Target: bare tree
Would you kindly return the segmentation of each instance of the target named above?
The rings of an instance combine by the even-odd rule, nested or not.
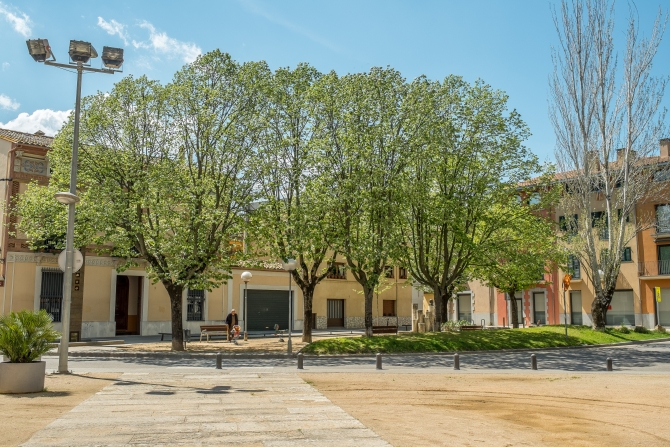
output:
[[[557,138],[556,155],[560,180],[565,183],[565,191],[560,206],[566,217],[562,227],[571,236],[566,239],[569,248],[582,263],[584,271],[595,287],[595,298],[592,305],[593,328],[605,328],[606,313],[615,289],[625,246],[643,229],[653,224],[653,216],[635,216],[635,206],[638,201],[660,193],[663,182],[653,181],[666,178],[657,171],[664,169],[656,156],[659,141],[666,129],[664,124],[665,112],[660,106],[668,79],[651,76],[652,64],[665,30],[667,18],[660,10],[648,38],[641,36],[634,9],[630,11],[626,35],[626,47],[620,67],[614,43],[614,3],[609,0],[563,0],[559,11],[553,11],[555,25],[559,38],[559,46],[552,51],[554,71],[550,81],[552,99],[550,114]]]

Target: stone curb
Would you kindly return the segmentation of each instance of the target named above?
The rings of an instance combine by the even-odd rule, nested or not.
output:
[[[145,358],[181,360],[186,359],[196,359],[201,360],[216,359],[217,352],[205,353],[166,353],[144,352],[96,352],[77,351],[69,353],[69,357],[120,358]],[[584,349],[608,347],[615,347],[670,342],[670,339],[653,339],[649,340],[633,341],[596,345],[588,345],[557,347],[486,350],[476,351],[458,351],[459,355],[468,354],[475,355],[479,354],[549,351],[569,349]],[[289,357],[287,354],[228,354],[222,353],[222,359],[281,359],[296,358],[297,352]],[[403,357],[436,355],[440,356],[453,355],[457,352],[448,351],[448,352],[389,353],[384,353],[383,356],[394,357]],[[306,359],[313,358],[360,358],[373,356],[377,353],[359,354],[323,355],[314,354],[304,355]]]

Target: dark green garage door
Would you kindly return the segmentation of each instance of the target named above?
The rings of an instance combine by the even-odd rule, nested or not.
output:
[[[262,290],[248,290],[248,331],[270,331],[274,330],[274,325],[278,324],[280,329],[287,329],[289,312],[288,309],[288,291]]]

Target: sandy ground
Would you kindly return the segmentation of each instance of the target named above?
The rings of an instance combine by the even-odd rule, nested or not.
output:
[[[0,446],[17,446],[26,441],[35,433],[103,388],[113,383],[114,379],[120,376],[120,373],[103,373],[105,374],[69,375],[47,375],[45,382],[46,392],[27,394],[6,395],[0,394]]]
[[[670,441],[670,376],[611,374],[452,374],[351,374],[333,373],[305,374],[300,375],[332,401],[395,446],[584,446],[669,446]]]

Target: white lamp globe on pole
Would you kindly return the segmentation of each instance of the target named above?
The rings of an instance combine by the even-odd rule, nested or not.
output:
[[[290,356],[292,353],[292,341],[291,337],[292,327],[292,295],[291,291],[292,279],[291,280],[292,273],[296,268],[296,263],[295,259],[290,258],[285,262],[283,263],[283,267],[289,274],[289,294],[288,292],[289,300],[289,307],[288,330],[288,335],[287,354]]]
[[[241,275],[241,279],[245,284],[243,309],[244,313],[243,317],[244,319],[244,340],[246,341],[248,340],[247,329],[247,286],[248,282],[252,279],[252,273],[248,271],[244,271]]]

